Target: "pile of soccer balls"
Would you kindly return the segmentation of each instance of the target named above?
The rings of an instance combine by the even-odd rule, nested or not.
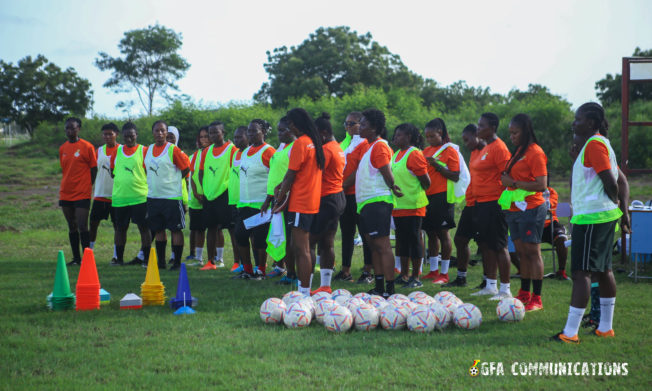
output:
[[[482,321],[482,313],[474,304],[464,303],[451,292],[443,291],[432,297],[421,291],[415,291],[406,296],[402,294],[394,294],[386,300],[379,296],[373,296],[366,293],[358,293],[353,295],[345,289],[338,289],[332,293],[320,292],[310,297],[291,290],[281,298],[269,298],[261,305],[260,316],[264,323],[275,324],[283,322],[288,328],[299,328],[306,327],[314,320],[325,326],[327,330],[334,332],[346,332],[353,327],[361,331],[369,331],[380,327],[387,330],[398,330],[407,328],[411,331],[425,333],[435,330],[442,331],[452,322],[459,328],[470,330],[478,328]],[[522,304],[517,299],[505,299],[500,302],[497,308],[499,319],[506,321],[517,321],[523,318]],[[514,300],[521,306],[513,305]]]

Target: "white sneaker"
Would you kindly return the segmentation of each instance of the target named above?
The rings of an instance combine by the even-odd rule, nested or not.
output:
[[[222,259],[215,261],[216,266],[217,268],[221,268],[225,267],[225,265]]]
[[[481,290],[470,294],[472,295],[470,296],[474,296],[493,295],[491,296],[499,294],[497,289],[491,289],[487,287],[486,287]]]
[[[186,264],[190,267],[203,266],[203,263],[204,265],[203,259],[197,259],[195,258],[193,262]]]
[[[511,298],[513,297],[510,291],[506,292],[500,292],[488,299],[491,300],[498,301],[507,298]]]

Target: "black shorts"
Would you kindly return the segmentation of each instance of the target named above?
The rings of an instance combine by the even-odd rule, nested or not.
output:
[[[429,195],[428,198],[429,203],[426,207],[426,216],[424,217],[422,226],[425,231],[430,232],[438,230],[451,229],[457,226],[456,225],[454,220],[455,208],[455,204],[451,204],[447,202],[447,193],[445,192]]]
[[[477,242],[483,244],[493,251],[498,251],[507,247],[507,242],[508,228],[503,211],[497,201],[491,201],[487,202],[477,202],[474,208],[473,218],[478,234]]]
[[[557,239],[561,237],[565,241],[567,240],[566,231],[565,227],[559,222],[554,222],[554,229],[551,228],[553,224],[548,224],[550,225],[544,227],[542,237],[542,242],[553,244]]]
[[[110,201],[94,200],[93,201],[90,213],[90,221],[95,221],[108,220],[109,216],[111,218],[111,222],[115,222],[115,213]]]
[[[319,211],[317,215],[314,223],[311,228],[311,234],[318,235],[327,232],[337,230],[339,219],[344,212],[346,205],[346,199],[343,191],[335,194],[330,194],[321,198]]]
[[[242,247],[248,246],[250,238],[252,239],[254,249],[266,249],[267,245],[266,241],[269,230],[269,223],[264,224],[254,227],[249,230],[246,229],[243,221],[250,217],[260,213],[259,209],[247,207],[237,208],[238,214],[238,218],[235,226],[235,230],[234,234],[237,244]]]
[[[545,205],[541,205],[535,208],[528,209],[524,211],[504,211],[505,219],[508,225],[510,235],[512,240],[519,240],[523,242],[536,244],[541,243],[543,228],[545,221],[546,213],[546,209]]]
[[[206,229],[223,228],[229,228],[234,224],[233,215],[233,206],[228,204],[228,191],[226,191],[212,201],[206,200],[203,206],[204,222]]]
[[[571,271],[605,272],[612,269],[612,253],[613,249],[615,228],[617,220],[605,223],[585,225],[574,224],[572,228],[571,265]]]
[[[313,214],[309,214],[297,212],[287,212],[287,221],[289,227],[294,227],[299,228],[307,232],[311,232],[313,226],[317,218],[317,213]]]
[[[478,233],[477,228],[474,223],[473,218],[475,206],[465,206],[461,214],[455,235],[456,237],[460,237],[468,239],[476,239],[477,241]]]
[[[150,230],[154,232],[158,232],[166,230],[175,231],[179,231],[185,228],[185,214],[182,200],[159,199],[147,198],[147,219]]]
[[[116,227],[121,228],[128,228],[130,221],[138,225],[145,225],[147,222],[147,203],[142,203],[140,204],[133,205],[122,207],[114,207],[114,214],[115,218],[114,222]]]
[[[191,231],[203,231],[207,228],[204,223],[204,216],[203,209],[199,209],[189,208],[190,223],[189,227]]]
[[[64,207],[70,207],[82,209],[90,209],[91,203],[90,199],[81,199],[83,200],[69,201],[63,200],[59,200],[59,206]]]
[[[418,216],[410,216],[398,217],[394,217],[396,240],[396,256],[407,257],[413,259],[423,258],[423,245],[421,237],[422,217]]]
[[[389,236],[391,223],[391,219],[393,208],[392,204],[380,201],[381,202],[375,202],[365,205],[360,212],[360,230],[362,234],[366,234],[373,238],[380,237]]]

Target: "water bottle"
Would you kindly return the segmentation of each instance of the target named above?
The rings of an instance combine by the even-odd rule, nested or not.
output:
[[[550,201],[550,193],[548,188],[547,187],[543,193],[543,195],[545,202],[545,203],[547,210],[550,210],[551,206]]]

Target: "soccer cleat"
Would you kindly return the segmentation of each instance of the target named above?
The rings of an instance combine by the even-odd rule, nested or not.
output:
[[[481,283],[477,286],[476,285],[475,289],[480,289],[480,290],[485,288],[486,286],[486,281],[484,278]]]
[[[333,278],[333,280],[338,281],[352,281],[353,277],[352,279],[351,273],[347,274],[343,271],[339,271]]]
[[[73,259],[73,260],[67,263],[67,266],[73,266],[77,265],[77,266],[81,265],[81,260],[77,259]]]
[[[375,288],[370,290],[367,293],[370,295],[374,296],[379,296],[384,297],[385,293],[378,291]]]
[[[211,261],[207,261],[205,265],[202,268],[198,269],[203,271],[206,270],[216,270],[217,268],[217,266]]]
[[[507,292],[500,292],[497,294],[488,299],[490,300],[497,301],[507,298],[509,298],[513,297],[510,291]]]
[[[535,295],[533,294],[530,299],[528,303],[525,306],[525,311],[528,312],[540,310],[544,309],[543,308],[543,307],[540,295]]]
[[[180,269],[181,265],[180,263],[175,263],[171,265],[169,269],[171,271],[175,271]]]
[[[242,272],[230,278],[233,279],[253,279],[255,275],[251,274],[250,274],[243,270]]]
[[[446,284],[449,282],[449,278],[448,273],[444,274],[439,274],[439,275],[433,282],[433,284],[436,284],[441,285]]]
[[[203,259],[197,259],[193,258],[195,261],[191,263],[187,263],[185,264],[189,267],[193,267],[202,266],[204,265]]]
[[[394,273],[397,275],[401,274],[401,272],[398,268],[394,268]]]
[[[559,342],[562,342],[570,344],[579,344],[580,342],[577,335],[570,337],[566,336],[563,332],[563,331],[558,333],[551,337],[551,340]]]
[[[320,292],[326,292],[330,294],[332,293],[332,288],[329,286],[320,286],[319,288],[315,290],[310,292],[311,295],[313,295]]]
[[[110,266],[123,266],[123,261],[118,261],[118,259],[114,258],[113,257],[110,263]]]
[[[241,273],[244,269],[244,267],[241,263],[235,270],[232,270],[232,272],[237,274]]]
[[[399,275],[395,278],[395,285],[401,285],[401,286],[405,285],[409,282],[409,278],[407,276]]]
[[[363,272],[357,280],[356,282],[359,284],[364,284],[362,283],[370,284],[374,282],[374,279],[370,272]]]
[[[195,259],[195,255],[193,254],[191,254],[189,255],[185,258],[186,263],[188,261],[196,260]]]
[[[292,285],[293,281],[294,280],[286,275],[276,282],[276,284],[283,285]]]
[[[271,271],[271,272],[266,275],[271,278],[287,275],[286,274],[286,270],[277,266]]]
[[[484,288],[476,292],[471,293],[470,295],[473,296],[482,296],[489,295],[493,296],[497,294],[499,294],[498,293],[497,289],[491,289],[487,287]]]
[[[254,273],[250,278],[250,279],[258,281],[263,280],[266,278],[265,273],[264,273],[258,269],[254,271]]]
[[[216,266],[216,268],[224,268],[225,266],[225,265],[222,259],[218,260],[217,260],[215,264]]]
[[[615,334],[612,328],[610,330],[606,332],[602,332],[598,329],[596,329],[594,333],[596,336],[606,338],[611,338],[615,337]]]
[[[440,275],[438,270],[434,271],[430,271],[427,275],[421,277],[421,279],[432,280],[434,280]]]
[[[423,283],[418,279],[413,277],[412,276],[406,285],[403,285],[403,288],[407,288],[412,289],[416,288],[423,287]]]
[[[563,270],[558,270],[555,275],[555,278],[559,280],[571,280],[571,278],[567,276],[566,271],[562,269]]]
[[[237,262],[234,262],[234,263],[230,270],[232,272],[239,273],[238,269],[241,267],[241,264]]]
[[[524,305],[528,303],[530,300],[531,295],[529,291],[525,291],[521,289],[519,289],[519,292],[515,299],[517,299],[523,303]]]
[[[175,263],[175,259],[174,258],[170,258],[168,262],[169,265],[171,265]]]
[[[125,264],[127,265],[142,265],[144,261],[137,257],[136,257],[129,262]]]
[[[441,285],[443,286],[441,287],[465,287],[467,286],[466,277],[463,277],[457,276],[456,279],[449,283]]]

